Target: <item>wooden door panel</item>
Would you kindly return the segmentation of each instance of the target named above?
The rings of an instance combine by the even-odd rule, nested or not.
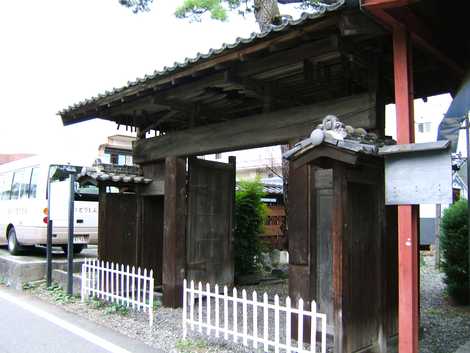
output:
[[[187,279],[222,285],[233,285],[232,231],[232,221],[235,174],[234,169],[230,164],[221,163],[196,159],[189,160],[188,207],[187,244]]]

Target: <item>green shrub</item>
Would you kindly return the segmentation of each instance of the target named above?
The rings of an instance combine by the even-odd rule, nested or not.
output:
[[[238,189],[236,193],[235,214],[234,250],[235,266],[235,276],[255,273],[259,267],[261,253],[263,250],[263,245],[259,236],[263,231],[264,224],[266,219],[267,210],[266,205],[262,203],[261,199],[264,195],[262,184],[258,181],[241,181],[238,185]]]
[[[462,199],[453,204],[452,206],[445,210],[441,225],[441,235],[440,244],[443,258],[442,267],[445,274],[445,281],[448,293],[458,304],[465,304],[469,302],[469,280],[468,276],[469,270],[468,262],[469,258],[468,220],[467,200]]]

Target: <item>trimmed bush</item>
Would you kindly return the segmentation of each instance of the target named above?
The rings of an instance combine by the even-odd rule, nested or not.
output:
[[[238,189],[236,193],[235,212],[234,254],[235,260],[235,276],[251,274],[255,273],[261,264],[261,253],[263,250],[263,245],[259,236],[263,231],[264,224],[266,219],[267,210],[266,205],[262,203],[261,199],[264,195],[262,184],[258,181],[241,181],[238,185]]]
[[[442,268],[445,274],[445,281],[449,295],[457,304],[465,304],[469,303],[469,279],[468,275],[469,271],[468,265],[469,257],[468,222],[468,215],[467,200],[462,199],[453,204],[452,206],[445,210],[441,225],[441,236],[440,243],[442,254]]]

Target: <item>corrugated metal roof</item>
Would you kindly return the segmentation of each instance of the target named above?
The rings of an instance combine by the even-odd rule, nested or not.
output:
[[[316,6],[317,11],[313,13],[304,13],[297,19],[285,19],[282,24],[275,26],[271,26],[269,30],[260,33],[254,32],[247,38],[236,38],[235,42],[231,43],[224,43],[219,49],[210,49],[206,54],[198,53],[192,58],[186,57],[183,62],[176,62],[171,66],[166,66],[160,71],[155,70],[153,74],[146,75],[142,78],[138,78],[134,81],[129,81],[127,85],[120,88],[115,88],[111,91],[107,91],[94,97],[82,101],[58,112],[58,115],[63,116],[87,105],[99,102],[102,98],[107,98],[139,85],[147,83],[150,81],[160,79],[179,70],[184,69],[199,62],[211,59],[217,56],[234,49],[238,49],[244,45],[253,44],[277,33],[285,31],[293,27],[300,26],[311,20],[324,16],[328,12],[336,10],[345,4],[346,0],[339,0],[333,4],[320,4]]]

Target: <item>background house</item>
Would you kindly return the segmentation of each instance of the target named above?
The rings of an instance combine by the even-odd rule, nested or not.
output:
[[[136,138],[132,136],[118,135],[112,135],[107,138],[107,143],[100,145],[98,151],[98,157],[103,164],[126,165],[130,166],[133,165],[132,152],[132,143]]]
[[[19,153],[15,154],[0,154],[0,165],[3,164],[11,162],[17,160],[33,156],[33,154]]]

